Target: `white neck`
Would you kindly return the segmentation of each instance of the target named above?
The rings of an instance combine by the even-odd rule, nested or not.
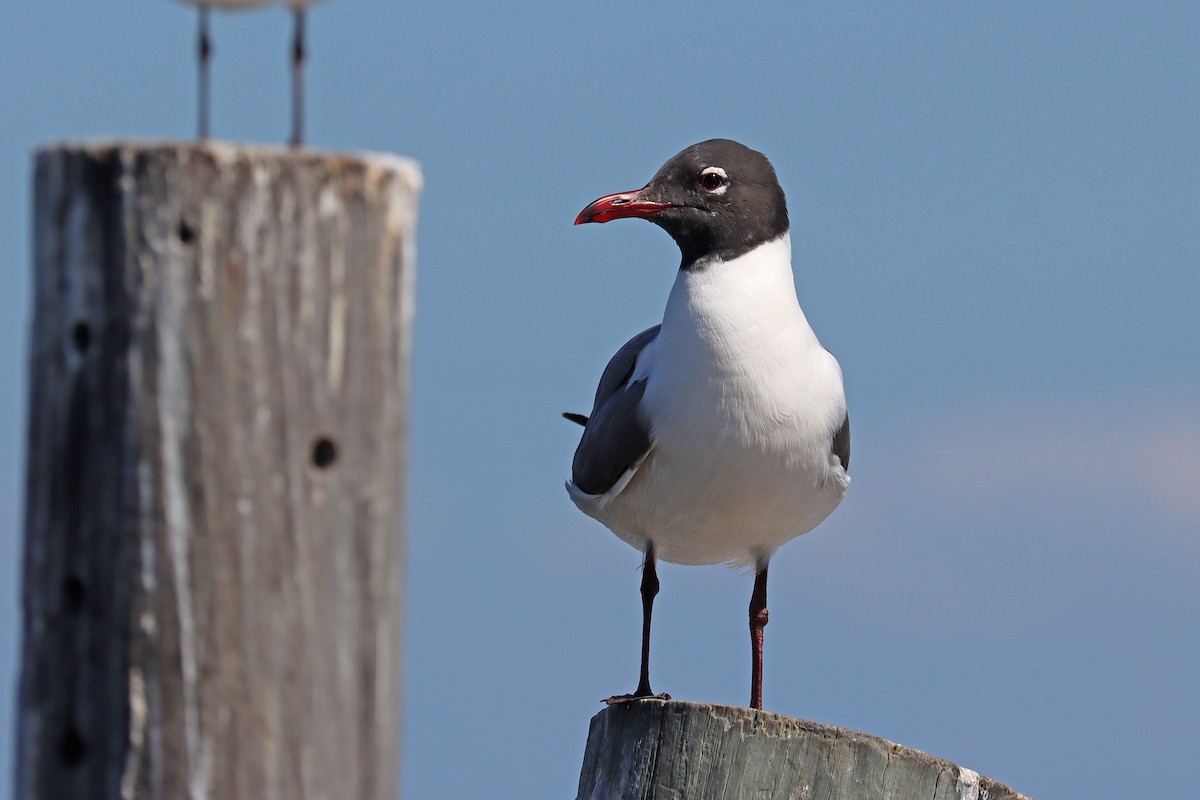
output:
[[[800,344],[819,345],[799,305],[792,272],[790,235],[786,233],[737,258],[727,261],[698,262],[697,268],[680,271],[669,295],[660,336],[664,345],[680,347],[695,352],[697,345],[710,359],[733,362],[742,356],[756,352],[760,357],[767,355],[775,342],[786,343],[791,349]]]

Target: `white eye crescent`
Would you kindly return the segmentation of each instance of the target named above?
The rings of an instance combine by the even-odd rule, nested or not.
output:
[[[726,172],[722,168],[713,166],[705,168],[700,174],[699,178],[699,182],[702,188],[712,194],[720,195],[724,194],[728,187],[728,180]]]

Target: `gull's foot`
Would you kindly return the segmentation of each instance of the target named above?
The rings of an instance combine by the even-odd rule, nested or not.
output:
[[[628,703],[643,700],[654,700],[669,701],[671,698],[670,694],[662,693],[660,694],[629,694],[614,696],[607,698],[603,701],[606,705],[610,705]]]

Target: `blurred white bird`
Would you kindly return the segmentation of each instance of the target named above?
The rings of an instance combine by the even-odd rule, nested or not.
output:
[[[294,32],[291,51],[292,91],[292,130],[290,142],[295,148],[303,145],[304,135],[303,127],[304,115],[303,69],[306,55],[305,46],[305,12],[308,7],[322,0],[180,0],[178,1],[198,8],[198,62],[199,72],[198,103],[198,138],[203,141],[209,137],[209,65],[213,50],[209,29],[209,9],[240,10],[275,4],[285,5],[291,9],[294,20]]]

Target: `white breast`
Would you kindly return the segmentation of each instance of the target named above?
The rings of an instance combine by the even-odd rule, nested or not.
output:
[[[797,302],[791,269],[790,240],[786,234],[737,259],[698,265],[698,269],[680,272],[669,297],[660,334],[638,361],[635,377],[648,379],[642,407],[650,424],[653,444],[650,454],[623,488],[590,508],[580,506],[637,548],[652,538],[660,559],[685,564],[748,562],[771,553],[783,543],[812,529],[834,511],[850,481],[831,449],[832,436],[846,417],[841,371],[835,359],[819,343]]]

